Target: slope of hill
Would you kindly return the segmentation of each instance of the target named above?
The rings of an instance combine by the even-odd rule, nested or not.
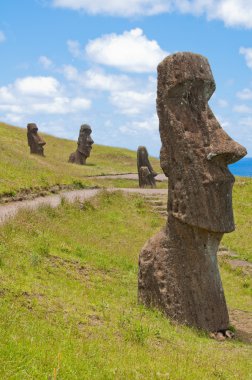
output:
[[[127,149],[104,146],[94,144],[90,157],[87,161],[87,165],[83,166],[67,163],[69,155],[76,149],[76,142],[47,135],[42,134],[46,140],[45,153],[46,157],[42,157],[34,155],[30,155],[27,143],[26,130],[8,125],[0,122],[0,195],[11,195],[21,191],[36,190],[36,188],[47,188],[56,185],[77,185],[88,186],[95,185],[97,181],[86,178],[86,176],[116,173],[132,173],[136,172],[136,152]],[[161,172],[158,159],[152,158],[153,165],[158,172]]]
[[[153,235],[163,224],[163,220],[149,209],[147,204],[138,196],[124,196],[120,193],[105,193],[86,203],[70,205],[64,202],[56,209],[45,207],[36,211],[22,211],[16,219],[0,227],[0,277],[1,281],[0,298],[0,379],[106,380],[122,379],[171,380],[249,380],[252,369],[251,356],[251,345],[235,340],[220,342],[209,339],[206,334],[189,328],[173,324],[160,313],[137,304],[137,264],[139,251],[148,237]],[[221,270],[228,305],[231,310],[242,309],[245,314],[252,311],[246,279],[224,265]]]

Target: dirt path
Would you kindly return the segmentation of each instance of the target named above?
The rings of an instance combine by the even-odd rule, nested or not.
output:
[[[128,173],[126,174],[113,174],[97,176],[92,176],[93,178],[106,179],[125,179],[134,180],[138,180],[138,174],[136,173]],[[167,177],[163,174],[158,174],[155,178],[156,181],[159,182],[166,182],[168,181]]]
[[[59,194],[51,195],[43,197],[38,197],[34,199],[30,200],[26,200],[13,202],[8,203],[4,205],[0,205],[0,224],[2,224],[10,218],[15,216],[19,210],[24,209],[36,209],[43,205],[51,206],[55,208],[60,204],[62,199],[65,199],[71,203],[78,199],[78,200],[83,201],[90,198],[95,196],[101,190],[97,189],[83,189],[81,190],[75,190],[62,192]],[[144,195],[167,195],[167,189],[150,189],[114,188],[109,188],[108,191],[112,191],[119,190],[128,193],[138,193]]]

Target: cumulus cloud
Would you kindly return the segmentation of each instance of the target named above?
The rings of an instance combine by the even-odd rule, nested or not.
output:
[[[110,66],[124,71],[140,73],[145,73],[155,71],[158,64],[169,52],[163,51],[155,40],[150,40],[145,36],[140,28],[129,30],[120,35],[114,33],[103,36],[94,40],[89,41],[85,49],[88,58],[96,63]]]
[[[44,56],[40,56],[38,60],[39,62],[43,67],[43,68],[48,69],[52,67],[53,65],[53,63],[48,57]]]
[[[6,39],[5,35],[0,29],[0,43],[3,43]]]
[[[30,96],[43,96],[50,97],[54,96],[58,93],[60,85],[58,81],[55,78],[51,77],[47,77],[39,76],[35,77],[29,76],[30,77],[26,77],[18,79],[17,79],[15,83],[15,87],[20,94],[22,94]]]
[[[145,132],[149,132],[153,134],[153,138],[154,136],[158,137],[158,118],[156,114],[154,113],[147,118],[139,120],[134,120],[133,122],[129,122],[124,125],[122,125],[119,129],[123,134],[134,135]]]
[[[238,92],[237,92],[236,96],[241,99],[245,100],[249,100],[252,99],[252,90],[248,88],[246,88],[242,90]]]
[[[252,108],[246,105],[242,104],[243,105],[238,105],[234,107],[234,111],[238,113],[252,113]]]
[[[154,108],[155,104],[155,93],[151,92],[152,91],[146,92],[148,91],[141,92],[133,91],[129,91],[113,92],[110,97],[111,102],[122,114],[127,115],[136,115],[146,111],[150,108]]]
[[[153,15],[157,14],[171,10],[171,8],[173,1],[165,0],[127,0],[127,2],[118,0],[106,0],[108,1],[100,0],[52,0],[53,6],[57,7],[66,8],[74,10],[80,10],[85,11],[91,14],[106,14],[116,16],[129,17],[139,15]]]
[[[78,41],[74,40],[67,40],[67,45],[69,52],[74,56],[72,57],[78,58],[82,56],[83,54],[80,43]]]
[[[66,8],[78,11],[84,11],[91,14],[105,14],[113,16],[129,17],[136,16],[149,16],[162,13],[173,12],[187,13],[195,15],[205,15],[207,19],[211,20],[215,19],[223,21],[226,26],[236,26],[248,28],[252,28],[252,11],[251,2],[248,0],[130,0],[126,1],[112,0],[52,0],[53,6],[57,7]]]
[[[252,48],[247,48],[241,47],[239,51],[240,53],[240,54],[244,55],[247,66],[252,69]]]
[[[84,110],[89,109],[91,104],[90,100],[83,98],[73,98],[73,99],[66,97],[57,97],[51,102],[43,102],[33,103],[31,106],[31,113],[33,113],[60,114],[62,115],[76,112]]]
[[[89,109],[91,106],[91,101],[85,97],[77,96],[79,97],[66,95],[64,90],[58,81],[53,77],[29,77],[19,78],[13,83],[6,86],[0,87],[0,116],[11,122],[18,122],[29,115],[46,114],[55,114],[64,115],[72,113],[79,112]]]
[[[220,108],[226,108],[228,105],[228,101],[224,99],[219,99],[218,98],[217,103]]]
[[[61,69],[61,71],[64,75],[67,80],[73,81],[86,88],[91,89],[102,91],[107,91],[109,92],[122,90],[133,86],[134,83],[130,77],[126,75],[118,75],[105,73],[103,70],[97,68],[90,69],[86,71],[80,72],[72,65],[64,65]]]

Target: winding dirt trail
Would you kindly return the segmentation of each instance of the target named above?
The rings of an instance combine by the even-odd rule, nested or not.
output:
[[[12,217],[13,217],[17,214],[19,210],[24,209],[32,209],[34,210],[40,207],[45,205],[50,206],[54,208],[60,204],[62,199],[64,199],[71,203],[77,200],[84,201],[93,197],[103,190],[97,189],[83,189],[81,190],[77,190],[65,191],[58,194],[42,197],[38,197],[31,200],[24,200],[20,201],[10,202],[4,205],[0,205],[0,224],[4,223]],[[139,194],[152,196],[153,195],[167,195],[167,189],[148,189],[126,188],[110,188],[106,191],[114,191],[118,190],[122,191],[126,193],[139,193]]]

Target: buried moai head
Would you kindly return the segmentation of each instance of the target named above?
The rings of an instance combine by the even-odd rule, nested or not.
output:
[[[169,193],[168,212],[181,221],[191,225],[215,232],[229,232],[234,230],[234,224],[232,208],[232,189],[234,178],[226,166],[237,161],[246,155],[246,149],[230,138],[222,128],[209,107],[208,102],[215,89],[215,84],[209,64],[205,57],[191,53],[178,53],[167,57],[158,65],[158,77],[157,110],[159,118],[162,145],[160,157],[162,170],[169,178]]]
[[[92,148],[92,146],[94,142],[91,136],[92,131],[91,127],[87,124],[82,124],[84,125],[81,125],[77,144],[77,148],[76,152],[72,153],[69,158],[69,162],[74,163],[81,165],[85,165],[86,164],[86,160],[90,155]]]
[[[28,144],[30,148],[30,153],[39,155],[44,156],[44,148],[43,148],[46,143],[43,138],[39,135],[38,134],[38,128],[36,124],[34,123],[28,123],[27,126],[27,134]]]
[[[149,161],[148,154],[147,150],[145,146],[139,146],[137,152],[137,164],[139,180],[139,185],[140,187],[144,187],[149,186],[154,187],[156,186],[155,177],[157,174],[153,169]]]
[[[84,125],[81,125],[79,134],[78,143],[78,151],[86,157],[86,158],[90,156],[90,153],[92,149],[92,146],[94,142],[91,136],[92,131],[91,127],[87,124],[82,124]]]

